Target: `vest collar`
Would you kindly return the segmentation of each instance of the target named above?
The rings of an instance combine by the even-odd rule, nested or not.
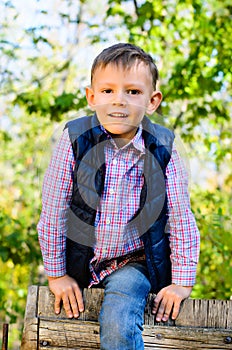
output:
[[[146,148],[150,148],[151,145],[156,144],[157,138],[156,131],[154,125],[147,116],[144,116],[142,123],[143,130],[143,134],[142,134],[144,139],[145,145]]]

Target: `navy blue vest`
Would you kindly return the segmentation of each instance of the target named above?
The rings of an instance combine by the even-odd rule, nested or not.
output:
[[[105,142],[109,142],[106,135],[102,130],[96,115],[77,119],[66,123],[76,162],[74,173],[72,199],[67,215],[67,230],[66,263],[67,273],[76,279],[81,287],[86,287],[90,280],[89,262],[93,255],[93,249],[95,241],[94,227],[96,212],[104,186],[105,169],[104,156],[104,148]],[[166,168],[171,156],[174,134],[168,129],[153,123],[145,116],[142,122],[143,129],[142,133],[144,140],[146,152],[144,162],[144,185],[141,192],[140,201],[140,208],[127,225],[136,225],[144,245],[146,260],[153,291],[157,292],[171,283],[171,266],[170,257],[169,236],[165,229],[167,221],[167,200],[165,182]]]

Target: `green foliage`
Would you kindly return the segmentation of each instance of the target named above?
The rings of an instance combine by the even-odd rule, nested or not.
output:
[[[54,96],[51,92],[47,91],[42,92],[40,89],[38,89],[28,92],[24,92],[17,95],[15,99],[14,104],[19,105],[26,108],[29,115],[35,113],[44,117],[49,117],[53,121],[62,121],[64,114],[70,111],[78,111],[83,108],[86,104],[86,99],[81,95],[79,91],[75,93],[70,93],[62,92],[62,95]]]
[[[212,299],[229,299],[232,295],[232,262],[231,258],[232,254],[232,242],[231,238],[232,216],[232,199],[229,194],[220,190],[215,190],[214,192],[198,189],[193,196],[193,207],[195,210],[195,215],[201,235],[201,247],[200,262],[198,268],[197,281],[192,296],[200,298],[202,297]]]
[[[3,233],[0,239],[0,256],[3,262],[8,262],[6,261],[11,260],[14,265],[24,264],[24,263],[28,264],[36,258],[36,256],[39,256],[38,247],[35,243],[36,241],[36,230],[35,223],[28,220],[28,219],[32,220],[31,212],[28,216],[25,216],[25,210],[23,216],[16,219],[14,219],[2,209],[0,217],[0,229]]]
[[[41,255],[37,239],[36,223],[38,222],[40,205],[40,188],[38,173],[39,158],[43,151],[42,137],[38,142],[38,136],[40,132],[38,128],[38,121],[32,118],[29,124],[24,118],[11,118],[12,123],[9,132],[6,131],[0,132],[0,138],[4,151],[1,155],[0,188],[1,193],[0,206],[0,292],[0,316],[1,320],[13,322],[20,314],[20,318],[24,311],[28,284],[32,282],[38,281],[37,267],[41,260]],[[47,125],[47,121],[40,122],[40,126],[44,130]]]

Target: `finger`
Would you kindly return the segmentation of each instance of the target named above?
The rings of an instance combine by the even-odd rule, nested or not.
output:
[[[164,315],[166,304],[165,300],[162,300],[162,301],[159,306],[156,317],[156,321],[159,322],[160,322]]]
[[[61,297],[60,297],[56,295],[55,297],[55,301],[54,306],[55,314],[59,314],[60,313],[60,309]]]
[[[74,291],[75,293],[75,297],[77,301],[79,310],[81,312],[85,311],[84,310],[84,304],[82,292],[79,287],[76,287]]]
[[[168,320],[172,310],[173,306],[173,301],[171,300],[169,300],[166,305],[165,308],[164,313],[162,317],[162,321],[166,322]]]
[[[78,304],[74,291],[72,291],[69,295],[69,301],[70,307],[72,311],[74,317],[77,318],[79,317],[79,313]]]
[[[153,314],[156,314],[158,309],[159,305],[156,301],[155,303],[155,299],[153,302],[152,311]]]
[[[64,297],[63,295],[63,306],[65,310],[66,314],[68,318],[72,318],[73,316],[73,315],[70,305],[69,298],[66,294]]]
[[[172,318],[174,320],[176,319],[179,313],[180,307],[180,305],[181,301],[175,301],[173,309]]]
[[[154,315],[157,311],[159,307],[159,305],[163,297],[163,290],[161,290],[156,296],[153,302],[152,313],[154,313]]]

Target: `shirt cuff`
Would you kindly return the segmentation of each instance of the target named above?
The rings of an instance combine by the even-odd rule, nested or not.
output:
[[[46,262],[44,259],[44,269],[47,276],[52,277],[60,277],[65,275],[66,273],[66,265],[64,261],[63,260],[61,261],[58,260],[54,261],[54,259],[46,259]]]
[[[186,265],[174,265],[176,266],[172,266],[172,283],[177,285],[189,287],[192,286],[194,286],[196,279],[196,271],[197,265],[190,265],[192,266]]]

